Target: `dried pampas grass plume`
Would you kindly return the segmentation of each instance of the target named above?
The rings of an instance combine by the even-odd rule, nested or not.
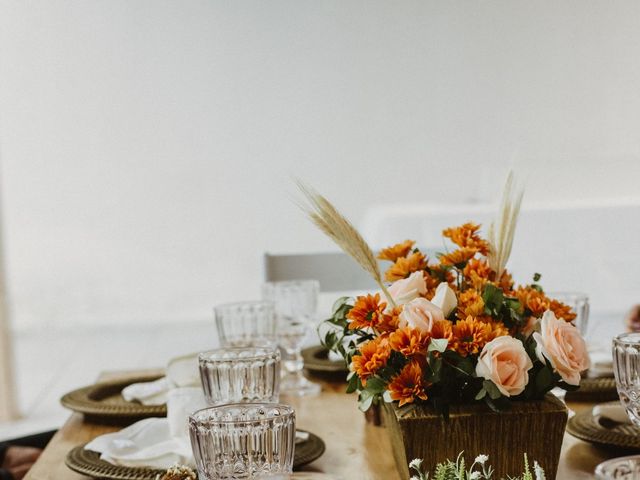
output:
[[[301,206],[313,223],[330,238],[346,253],[354,259],[374,280],[379,286],[390,304],[396,306],[384,283],[375,254],[360,234],[350,222],[323,196],[310,187],[298,180],[297,185],[306,198],[307,202]]]
[[[511,253],[517,222],[524,193],[524,188],[514,186],[514,177],[513,172],[510,172],[505,183],[501,205],[497,216],[490,226],[488,234],[488,240],[490,247],[488,258],[489,265],[496,273],[496,279],[500,279],[505,268]]]

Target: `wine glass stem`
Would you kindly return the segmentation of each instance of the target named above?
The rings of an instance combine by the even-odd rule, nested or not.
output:
[[[285,354],[283,360],[283,364],[285,368],[286,375],[302,376],[302,372],[304,364],[303,358],[301,354],[301,348],[295,348],[293,349],[285,349]]]

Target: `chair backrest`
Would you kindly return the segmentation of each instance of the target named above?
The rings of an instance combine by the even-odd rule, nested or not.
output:
[[[352,258],[341,252],[333,253],[293,254],[282,255],[266,253],[264,257],[265,263],[265,281],[281,281],[307,279],[315,279],[319,281],[321,292],[335,292],[365,290],[372,290],[376,288],[376,284],[371,278]]]
[[[274,254],[266,253],[264,257],[265,263],[265,281],[281,281],[307,279],[315,279],[319,281],[321,292],[371,291],[379,289],[373,280],[351,257],[341,252],[332,252],[330,253],[290,254]],[[389,262],[379,262],[380,268],[383,273],[390,266]],[[424,253],[431,254],[433,249],[420,249]]]

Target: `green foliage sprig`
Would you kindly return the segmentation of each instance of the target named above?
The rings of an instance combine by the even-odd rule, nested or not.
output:
[[[491,466],[487,464],[488,459],[488,455],[478,455],[469,469],[465,468],[467,464],[462,451],[454,462],[450,459],[438,464],[434,467],[433,477],[430,477],[430,472],[422,466],[423,461],[420,459],[415,459],[410,462],[409,467],[415,473],[409,480],[493,480],[494,470]],[[524,470],[521,476],[515,477],[508,477],[501,480],[546,480],[545,472],[536,461],[532,473],[526,453],[524,455]]]

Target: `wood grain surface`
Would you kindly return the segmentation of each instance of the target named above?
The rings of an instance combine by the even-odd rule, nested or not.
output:
[[[355,396],[344,394],[344,384],[324,382],[321,396],[302,398],[282,398],[283,402],[292,404],[296,409],[298,426],[319,435],[326,442],[326,452],[322,457],[303,468],[309,472],[322,472],[337,480],[401,480],[393,459],[390,441],[384,428],[370,425],[365,422],[364,416],[357,408]],[[29,480],[84,480],[88,478],[70,471],[64,464],[64,458],[71,448],[88,441],[101,434],[113,431],[118,428],[84,422],[81,415],[73,414],[53,439],[39,460],[24,479]],[[565,434],[557,479],[566,480],[581,480],[592,479],[595,466],[605,459],[620,456],[614,451],[605,451]],[[102,375],[100,380],[107,380],[150,373],[149,371],[124,373],[113,373]],[[570,408],[580,410],[591,408],[591,404],[571,404]]]

